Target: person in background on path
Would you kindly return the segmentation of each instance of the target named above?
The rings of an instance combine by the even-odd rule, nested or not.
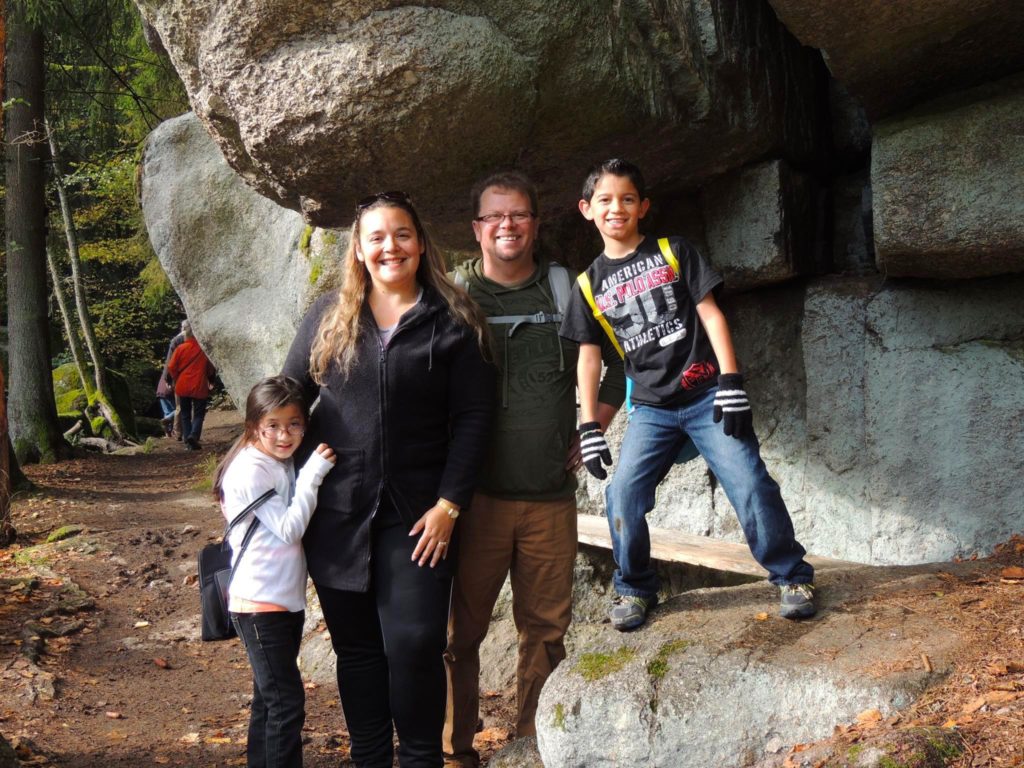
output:
[[[173,390],[173,382],[168,372],[168,366],[175,350],[185,340],[185,328],[191,329],[191,323],[185,318],[181,324],[181,331],[170,340],[165,357],[165,361],[158,386],[157,397],[161,397],[160,393],[161,387],[165,384],[170,393],[169,398],[173,406],[172,411],[169,415],[165,412],[161,421],[167,435],[177,434],[177,440],[182,440],[180,403]],[[163,411],[164,404],[160,403]]]
[[[276,492],[231,530],[228,538],[235,554],[229,590],[229,611],[234,626],[245,647],[253,673],[253,692],[248,733],[247,764],[251,768],[302,768],[302,731],[304,720],[304,688],[297,662],[304,621],[307,572],[301,540],[316,506],[319,485],[335,463],[334,453],[327,445],[319,444],[296,477],[293,458],[306,429],[307,409],[300,383],[283,376],[267,378],[255,385],[247,397],[243,432],[215,472],[214,492],[229,523],[268,490]],[[237,557],[249,526],[256,526],[243,558]]]
[[[645,515],[654,507],[654,490],[688,435],[718,480],[737,513],[753,556],[768,571],[770,582],[781,587],[780,612],[784,618],[805,618],[814,614],[813,567],[806,561],[778,486],[763,463],[729,328],[714,296],[724,282],[690,243],[680,237],[658,239],[640,234],[639,223],[649,208],[642,174],[634,164],[615,159],[597,165],[586,178],[579,207],[584,217],[596,224],[605,248],[576,282],[560,332],[581,345],[578,365],[581,415],[580,435],[584,465],[594,476],[603,479],[612,460],[599,419],[597,394],[601,371],[600,342],[612,334],[625,355],[626,375],[634,382],[632,398],[635,405],[620,450],[619,467],[606,491],[606,509],[616,566],[613,585],[618,596],[610,609],[610,620],[619,631],[642,626],[649,610],[656,604],[660,584],[650,558],[650,537]]]
[[[571,621],[573,572],[577,547],[576,471],[581,465],[576,429],[576,343],[558,338],[561,317],[556,280],[563,280],[563,305],[573,278],[563,267],[534,252],[539,223],[537,192],[531,181],[519,172],[498,173],[477,184],[472,193],[473,229],[483,257],[460,265],[455,274],[456,285],[464,286],[489,318],[500,374],[495,425],[476,493],[461,528],[462,550],[454,585],[446,655],[449,694],[444,736],[446,764],[468,768],[479,766],[479,755],[473,745],[479,717],[479,648],[486,635],[495,602],[506,577],[511,573],[514,619],[519,634],[516,736],[535,735],[534,718],[542,685],[565,655],[564,636]],[[609,372],[599,396],[598,419],[606,426],[622,403],[625,389],[621,359],[607,343]]]
[[[173,434],[173,425],[176,411],[175,398],[173,390],[173,385],[166,376],[166,367],[160,377],[157,385],[156,392],[157,401],[161,409],[162,416],[160,421],[166,437],[171,437]]]
[[[181,432],[187,450],[201,450],[200,442],[209,394],[212,387],[210,379],[215,372],[215,368],[204,353],[192,332],[191,325],[186,322],[183,326],[184,340],[174,351],[167,367],[168,373],[174,381],[174,393],[180,399],[181,411]]]
[[[304,539],[308,564],[336,654],[339,692],[351,742],[351,757],[358,768],[391,768],[395,730],[401,768],[441,768],[446,686],[443,662],[457,533],[470,502],[488,440],[494,407],[495,375],[489,357],[487,322],[474,302],[446,279],[443,258],[428,236],[407,194],[387,191],[359,201],[346,258],[343,288],[320,297],[303,319],[282,371],[303,383],[309,400],[320,397],[310,422],[309,444],[326,443],[334,448],[339,464],[323,485],[318,509]],[[480,555],[467,549],[460,554],[472,558]]]

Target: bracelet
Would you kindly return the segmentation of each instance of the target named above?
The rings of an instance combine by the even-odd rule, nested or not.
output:
[[[447,500],[443,498],[439,498],[436,504],[436,506],[444,510],[453,521],[458,518],[460,511],[458,507]]]

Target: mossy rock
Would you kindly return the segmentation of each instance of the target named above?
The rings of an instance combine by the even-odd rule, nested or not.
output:
[[[84,530],[83,526],[79,525],[65,525],[51,532],[46,539],[47,543],[53,543],[76,536]]]
[[[83,391],[77,367],[74,363],[68,363],[52,370],[55,397],[58,413],[68,413],[84,410],[89,402],[90,393]],[[123,375],[115,370],[107,369],[107,377],[111,406],[123,422],[126,432],[130,435],[136,435],[136,425],[131,403],[130,389]],[[91,367],[87,369],[87,375],[92,379],[93,373]],[[97,430],[93,419],[93,434],[100,434]],[[109,428],[102,436],[110,437]]]
[[[135,420],[137,432],[136,434],[141,438],[150,436],[159,437],[164,435],[164,430],[160,420],[156,418],[141,416],[137,416]]]

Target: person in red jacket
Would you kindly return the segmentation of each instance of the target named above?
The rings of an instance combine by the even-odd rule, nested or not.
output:
[[[186,339],[174,350],[167,367],[168,374],[173,378],[175,395],[181,400],[181,429],[186,450],[199,450],[201,433],[211,386],[210,379],[215,372],[215,368],[200,347],[192,332],[191,325],[187,321],[181,326]]]

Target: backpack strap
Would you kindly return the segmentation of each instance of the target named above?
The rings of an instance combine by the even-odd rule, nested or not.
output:
[[[671,266],[677,276],[680,276],[680,269],[678,260],[672,250],[668,238],[658,238],[658,244],[662,254],[667,263]]]
[[[562,265],[552,262],[549,266],[548,280],[556,307],[556,312],[550,313],[543,311],[528,315],[512,315],[490,316],[486,318],[489,325],[512,325],[508,332],[509,337],[522,324],[532,324],[561,323],[568,300],[571,283],[568,270]],[[454,281],[459,288],[469,292],[469,281],[461,268],[457,268],[455,272]]]
[[[585,299],[590,307],[594,317],[602,327],[619,355],[624,358],[624,351],[618,341],[610,324],[602,312],[597,306],[588,275],[584,270],[577,276],[577,282]]]

